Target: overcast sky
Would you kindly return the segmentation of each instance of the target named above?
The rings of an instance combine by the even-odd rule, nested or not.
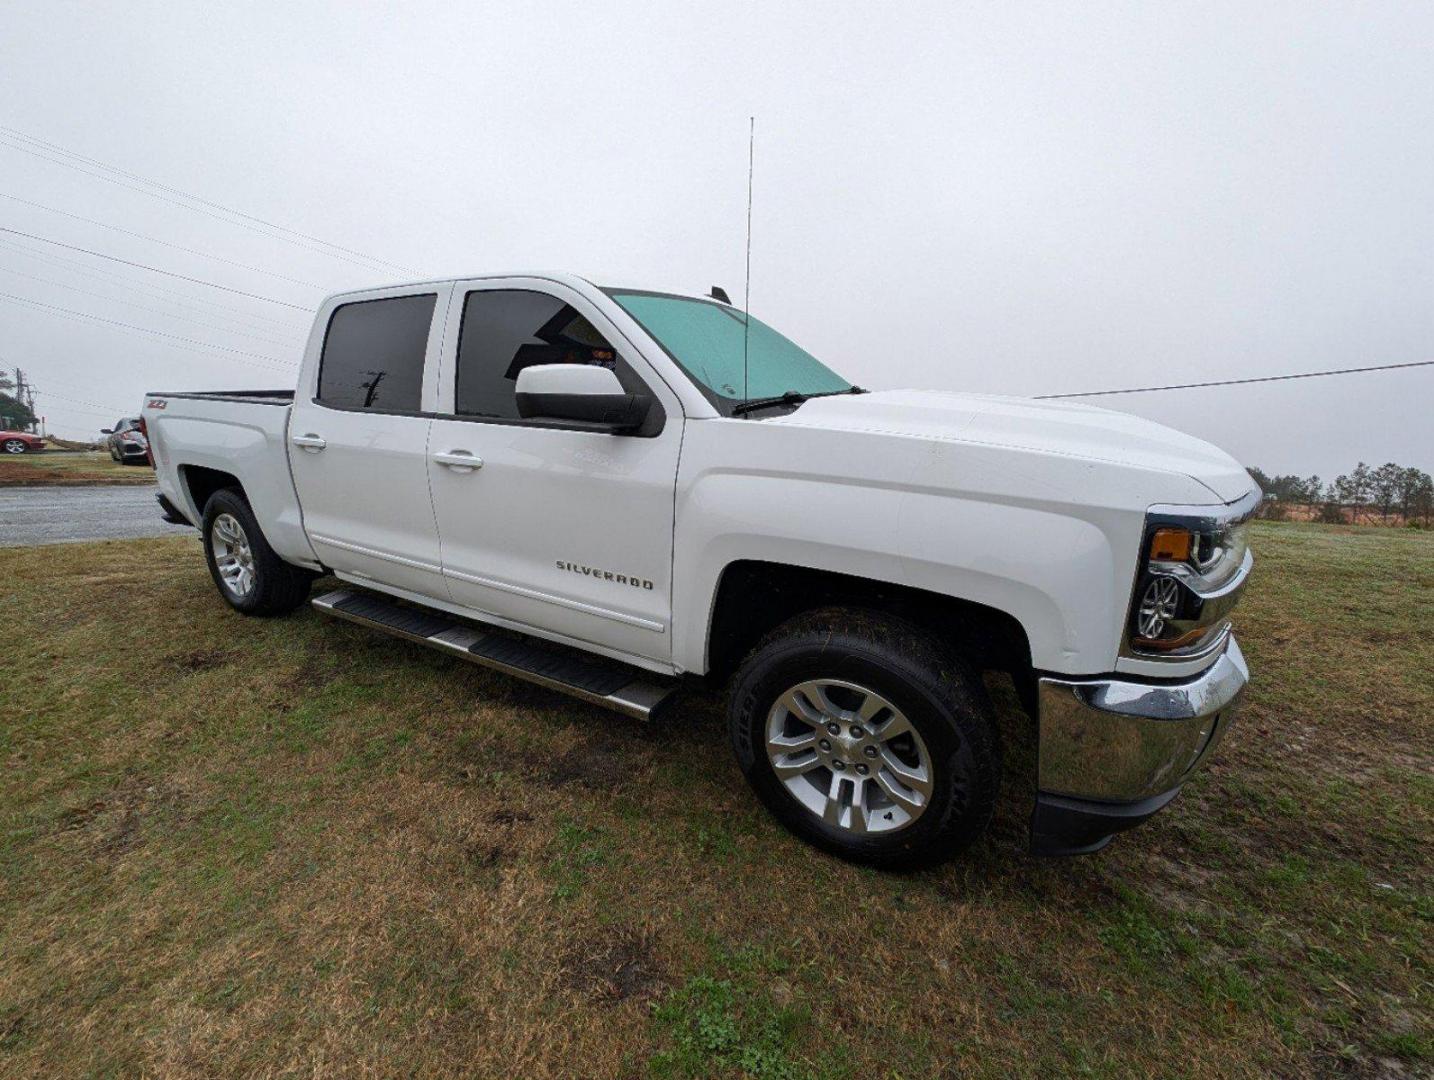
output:
[[[1023,396],[1434,359],[1434,4],[849,4],[586,4],[24,3],[0,0],[0,126],[397,265],[343,261],[238,225],[219,210],[174,204],[26,152],[0,132],[0,193],[219,257],[223,262],[0,197],[0,225],[310,308],[327,292],[411,277],[565,268],[609,282],[704,293],[714,283],[742,291],[748,114],[757,115],[752,309],[848,377],[869,387],[921,386]],[[83,436],[136,409],[143,390],[288,386],[307,325],[302,312],[0,233],[0,365],[28,371],[54,432]],[[1091,399],[1196,433],[1271,471],[1335,475],[1362,459],[1434,466],[1434,368],[1285,383]],[[203,348],[14,302],[13,296],[209,344]]]

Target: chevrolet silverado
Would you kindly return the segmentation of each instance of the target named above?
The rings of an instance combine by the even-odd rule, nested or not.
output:
[[[598,285],[569,274],[521,274],[426,282],[331,296],[317,311],[294,391],[150,392],[142,409],[166,515],[198,527],[218,594],[239,613],[271,616],[298,608],[322,574],[341,584],[311,601],[317,610],[642,718],[657,717],[685,678],[725,683],[735,760],[759,799],[794,833],[831,853],[887,867],[934,862],[973,842],[989,824],[1002,774],[1001,743],[982,673],[1007,672],[1038,732],[1032,850],[1048,854],[1092,852],[1169,803],[1227,730],[1248,675],[1229,617],[1252,569],[1245,528],[1260,491],[1232,457],[1202,441],[1125,414],[1072,404],[921,390],[862,390],[715,290],[710,298]]]

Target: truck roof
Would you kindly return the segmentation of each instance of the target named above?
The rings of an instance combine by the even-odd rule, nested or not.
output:
[[[330,294],[328,299],[359,295],[382,289],[436,287],[460,281],[477,281],[491,279],[528,278],[555,282],[579,289],[584,287],[603,289],[620,288],[678,296],[687,296],[697,299],[711,299],[711,296],[701,296],[685,291],[660,288],[649,285],[599,285],[593,278],[567,271],[528,271],[483,272],[463,275],[452,275],[408,281],[387,282]]]

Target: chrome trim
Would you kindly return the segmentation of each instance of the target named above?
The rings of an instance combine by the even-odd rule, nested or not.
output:
[[[1216,652],[1223,636],[1229,632],[1231,613],[1239,601],[1248,582],[1253,564],[1253,555],[1248,550],[1236,574],[1220,586],[1202,592],[1187,579],[1175,574],[1167,574],[1163,570],[1152,572],[1152,577],[1170,577],[1181,581],[1201,602],[1199,615],[1194,619],[1170,620],[1168,625],[1177,631],[1186,633],[1201,629],[1205,631],[1196,641],[1181,648],[1159,649],[1141,645],[1140,640],[1132,635],[1132,626],[1127,626],[1123,642],[1123,656],[1161,661],[1190,660]]]
[[[1263,500],[1263,492],[1257,486],[1241,498],[1222,506],[1182,506],[1166,504],[1151,505],[1146,512],[1151,524],[1173,524],[1204,531],[1241,524],[1251,519]]]
[[[337,539],[321,534],[310,532],[308,536],[312,544],[323,545],[393,563],[442,575],[442,566]]]
[[[1168,576],[1176,579],[1203,602],[1218,601],[1242,589],[1253,566],[1253,553],[1247,548],[1237,570],[1221,584],[1212,584],[1210,580],[1187,565],[1157,563],[1150,572],[1154,576]]]
[[[1225,650],[1208,669],[1192,679],[1176,682],[1139,682],[1114,678],[1074,679],[1050,676],[1039,679],[1039,789],[1046,793],[1111,802],[1133,802],[1170,791],[1183,783],[1217,745],[1229,725],[1249,678],[1243,655],[1233,635],[1228,637]]]

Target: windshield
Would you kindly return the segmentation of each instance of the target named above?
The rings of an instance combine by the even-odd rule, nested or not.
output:
[[[654,338],[725,416],[744,400],[777,397],[791,390],[804,395],[842,393],[852,390],[852,385],[791,341],[756,318],[750,319],[750,336],[746,343],[747,377],[744,393],[744,317],[741,311],[715,301],[645,291],[604,290]]]

